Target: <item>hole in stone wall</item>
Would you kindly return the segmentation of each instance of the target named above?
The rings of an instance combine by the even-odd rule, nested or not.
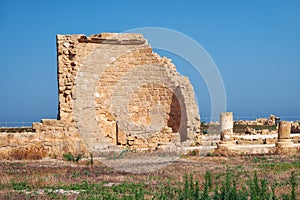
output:
[[[178,127],[179,127],[177,132],[181,133],[180,134],[180,141],[183,142],[187,140],[187,114],[186,110],[185,99],[183,95],[180,87],[176,87],[176,88],[173,94],[173,98],[171,99],[175,99],[176,97],[176,100],[174,100],[174,103],[171,104],[174,111],[172,112],[175,112],[178,108],[180,111],[180,116],[178,116],[178,118],[173,117],[173,119],[175,119],[179,120]],[[175,104],[177,104],[176,102],[178,102],[178,106]]]
[[[168,127],[172,128],[172,132],[176,133],[177,131],[178,133],[181,122],[181,110],[179,102],[175,94],[173,94],[172,99],[172,101],[170,107],[169,119],[167,123]]]

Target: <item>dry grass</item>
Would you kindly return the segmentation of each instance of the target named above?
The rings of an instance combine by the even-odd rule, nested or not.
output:
[[[17,148],[12,150],[9,155],[11,159],[18,160],[25,160],[23,159],[30,160],[38,160],[44,158],[47,153],[47,152],[44,148],[40,147],[28,147],[26,148]]]
[[[114,184],[125,183],[141,183],[146,184],[148,188],[154,189],[159,185],[167,182],[171,185],[177,185],[181,182],[184,182],[184,174],[192,175],[201,184],[204,180],[204,176],[207,171],[211,171],[213,183],[218,184],[219,179],[226,171],[231,170],[242,181],[247,181],[256,170],[259,177],[267,179],[270,184],[278,186],[275,192],[278,196],[289,191],[291,186],[288,183],[292,172],[295,172],[296,176],[300,178],[300,156],[289,157],[285,156],[272,156],[255,156],[233,157],[197,157],[189,156],[181,158],[170,165],[154,172],[148,173],[133,174],[124,172],[119,172],[106,166],[98,160],[94,160],[93,166],[89,165],[87,161],[82,161],[78,163],[50,159],[34,161],[0,161],[0,185],[2,189],[0,195],[0,199],[7,198],[10,194],[11,199],[23,199],[29,195],[18,191],[13,187],[13,183],[18,183],[15,187],[22,183],[21,187],[27,187],[31,190],[37,191],[44,188],[63,186],[74,184],[80,184],[83,180],[92,183],[110,183]],[[43,194],[38,196],[44,199],[53,198]],[[75,194],[69,194],[68,199],[77,198]],[[300,196],[299,186],[296,190],[297,195]]]

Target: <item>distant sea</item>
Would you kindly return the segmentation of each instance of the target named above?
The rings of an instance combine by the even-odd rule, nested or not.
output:
[[[239,117],[234,116],[234,121],[243,120],[254,120],[258,118],[269,118],[269,115],[268,117],[264,116],[263,117],[247,116],[237,116]],[[279,116],[281,121],[300,121],[300,116]],[[204,116],[203,118],[201,115],[201,121],[209,122],[211,121],[216,122],[214,121],[219,121],[219,118],[212,118],[211,120],[211,117]]]
[[[32,122],[0,122],[0,127],[30,127],[32,126]],[[234,121],[243,120],[254,120],[258,118],[269,118],[264,116],[264,117],[246,116],[234,116]],[[279,116],[281,121],[300,121],[300,116]],[[211,117],[204,116],[203,118],[201,115],[201,122],[205,122],[207,123],[212,121],[214,122],[219,121],[219,118],[211,119]]]

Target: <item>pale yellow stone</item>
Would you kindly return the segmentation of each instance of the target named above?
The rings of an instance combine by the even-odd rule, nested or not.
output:
[[[178,131],[182,118],[187,128],[184,132],[189,133],[197,130],[199,121],[195,120],[199,116],[192,86],[188,79],[178,74],[172,61],[153,52],[150,46],[141,34],[117,33],[104,33],[87,36],[81,34],[69,35],[57,35],[58,91],[59,107],[58,120],[44,120],[33,125],[36,134],[32,134],[30,138],[25,136],[19,137],[15,141],[12,136],[0,143],[5,146],[8,140],[26,146],[26,141],[31,141],[30,148],[43,146],[47,147],[46,151],[48,155],[59,155],[70,152],[74,155],[81,152],[85,153],[100,150],[96,148],[118,145],[124,146],[128,145],[134,148],[156,148],[159,142],[163,143],[174,142],[173,130]],[[179,100],[184,103],[185,112],[186,116],[182,116]],[[174,98],[174,88],[179,95],[178,99]],[[187,139],[193,139],[193,134],[186,134]],[[35,145],[34,141],[40,141],[39,145]]]

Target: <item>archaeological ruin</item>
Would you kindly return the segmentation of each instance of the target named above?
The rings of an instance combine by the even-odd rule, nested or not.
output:
[[[195,136],[195,131],[200,128],[200,119],[192,85],[187,77],[182,76],[177,72],[174,64],[167,58],[154,53],[147,41],[141,34],[131,34],[103,33],[95,35],[87,36],[81,34],[75,35],[57,35],[57,67],[59,101],[58,120],[43,120],[39,123],[33,123],[34,132],[30,133],[11,134],[1,135],[1,142],[7,141],[4,137],[11,138],[9,142],[15,142],[16,146],[5,145],[12,148],[2,148],[1,153],[3,157],[21,152],[37,151],[41,156],[50,155],[60,155],[65,152],[71,152],[75,154],[82,152],[96,152],[107,148],[153,149],[169,143],[183,144],[193,140]]]
[[[39,159],[47,157],[55,158],[61,157],[66,153],[88,155],[105,151],[124,150],[153,151],[171,147],[173,151],[203,155],[212,154],[225,156],[234,155],[261,154],[273,154],[277,153],[300,154],[300,122],[278,122],[277,118],[272,114],[269,119],[264,118],[253,121],[233,121],[233,113],[227,112],[220,114],[220,123],[212,122],[208,124],[201,123],[198,109],[193,88],[188,78],[180,75],[171,60],[154,53],[147,41],[141,34],[117,33],[103,33],[87,36],[82,34],[68,35],[57,35],[57,67],[58,89],[58,119],[43,119],[39,122],[34,122],[30,128],[17,129],[11,128],[4,129],[0,127],[0,159]]]
[[[114,145],[126,146],[136,148],[156,148],[158,145],[178,140],[182,142],[193,139],[195,130],[199,125],[199,116],[192,86],[188,78],[179,75],[174,65],[169,59],[161,57],[154,52],[141,34],[123,34],[104,33],[87,37],[82,35],[57,35],[58,64],[59,106],[59,121],[74,127],[89,151],[94,151]]]

